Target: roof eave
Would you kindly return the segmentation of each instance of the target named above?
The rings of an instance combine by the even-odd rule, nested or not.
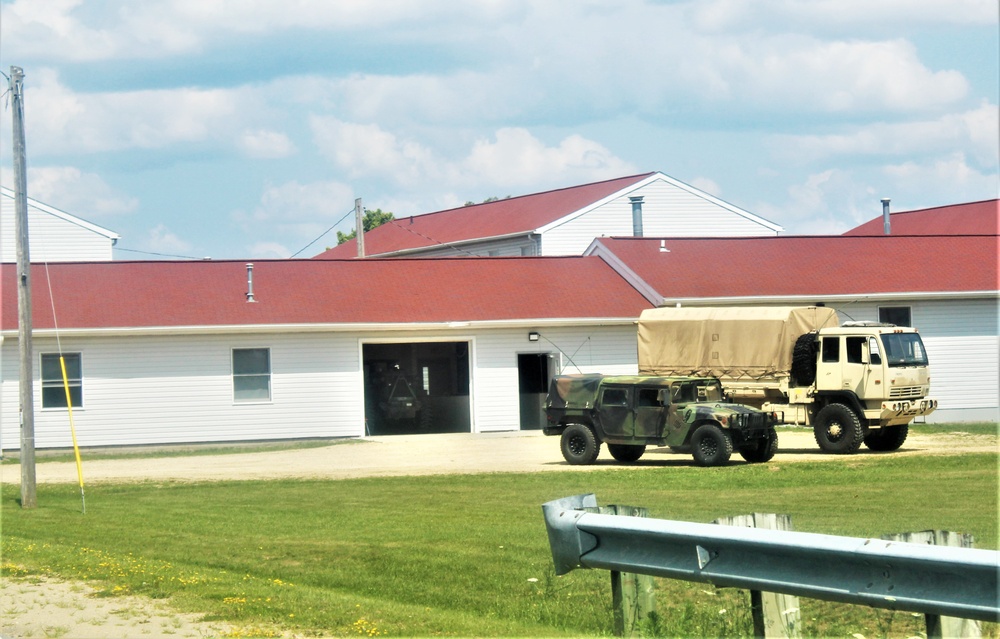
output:
[[[626,317],[563,318],[536,318],[505,320],[483,320],[407,323],[353,323],[331,324],[270,324],[206,326],[190,325],[186,326],[78,328],[37,329],[31,333],[37,338],[72,337],[149,336],[194,335],[305,333],[353,333],[418,332],[438,331],[445,332],[467,332],[472,330],[590,326],[625,326],[635,324],[638,315]],[[5,339],[18,339],[18,330],[0,331],[0,343]]]
[[[914,292],[893,292],[841,294],[779,295],[711,297],[664,297],[657,306],[696,305],[727,305],[772,304],[786,303],[791,304],[813,304],[819,301],[826,302],[855,302],[885,300],[889,301],[916,300],[993,299],[1000,299],[1000,291],[978,291]]]

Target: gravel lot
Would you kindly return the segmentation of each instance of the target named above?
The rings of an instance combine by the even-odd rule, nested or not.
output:
[[[370,476],[399,476],[501,472],[589,471],[626,466],[614,462],[605,449],[593,466],[569,466],[562,460],[557,437],[545,437],[538,432],[510,432],[490,434],[458,434],[374,437],[316,448],[159,458],[82,460],[86,485],[104,482],[137,481],[161,482],[301,478],[343,479]],[[177,614],[162,604],[137,597],[95,598],[89,585],[44,578],[13,579],[0,574],[0,638],[61,637],[68,639],[126,638],[171,639],[220,636],[228,630],[224,625],[199,622],[197,616]],[[911,435],[902,449],[890,455],[960,454],[974,452],[997,452],[997,437],[959,433],[939,435]],[[783,429],[779,431],[780,451],[771,463],[810,461],[837,462],[845,457],[820,454],[810,431],[803,429]],[[640,461],[627,467],[669,468],[694,465],[691,456],[651,447]],[[77,483],[75,462],[39,462],[35,472],[38,483]],[[0,466],[0,482],[20,484],[20,468],[15,464]],[[869,457],[886,453],[872,453],[863,447],[855,457]],[[734,463],[743,463],[737,454]]]

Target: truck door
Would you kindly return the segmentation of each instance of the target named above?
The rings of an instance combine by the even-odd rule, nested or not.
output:
[[[663,399],[667,390],[660,387],[636,387],[635,392],[635,422],[634,437],[639,438],[659,438],[663,430],[665,410],[664,403],[670,401]]]
[[[634,417],[632,409],[632,388],[622,386],[605,386],[601,391],[599,402],[599,417],[604,434],[609,438],[632,438],[634,433]]]
[[[881,384],[880,366],[872,367],[870,353],[869,336],[846,336],[845,341],[845,354],[842,377],[842,389],[854,392],[863,403],[865,398],[870,396],[879,397],[877,389],[881,386],[874,385],[877,380]]]

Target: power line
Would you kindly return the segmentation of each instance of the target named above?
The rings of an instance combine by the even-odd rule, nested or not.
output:
[[[289,259],[296,257],[298,255],[314,244],[331,231],[349,216],[355,213],[355,209],[353,208],[330,227],[304,247],[295,253],[291,255]]]

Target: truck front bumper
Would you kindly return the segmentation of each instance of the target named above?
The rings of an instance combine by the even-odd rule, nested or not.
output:
[[[882,403],[879,421],[886,425],[900,425],[909,423],[914,417],[930,415],[938,406],[938,401],[930,398],[924,398],[919,400],[911,400],[887,401]]]

